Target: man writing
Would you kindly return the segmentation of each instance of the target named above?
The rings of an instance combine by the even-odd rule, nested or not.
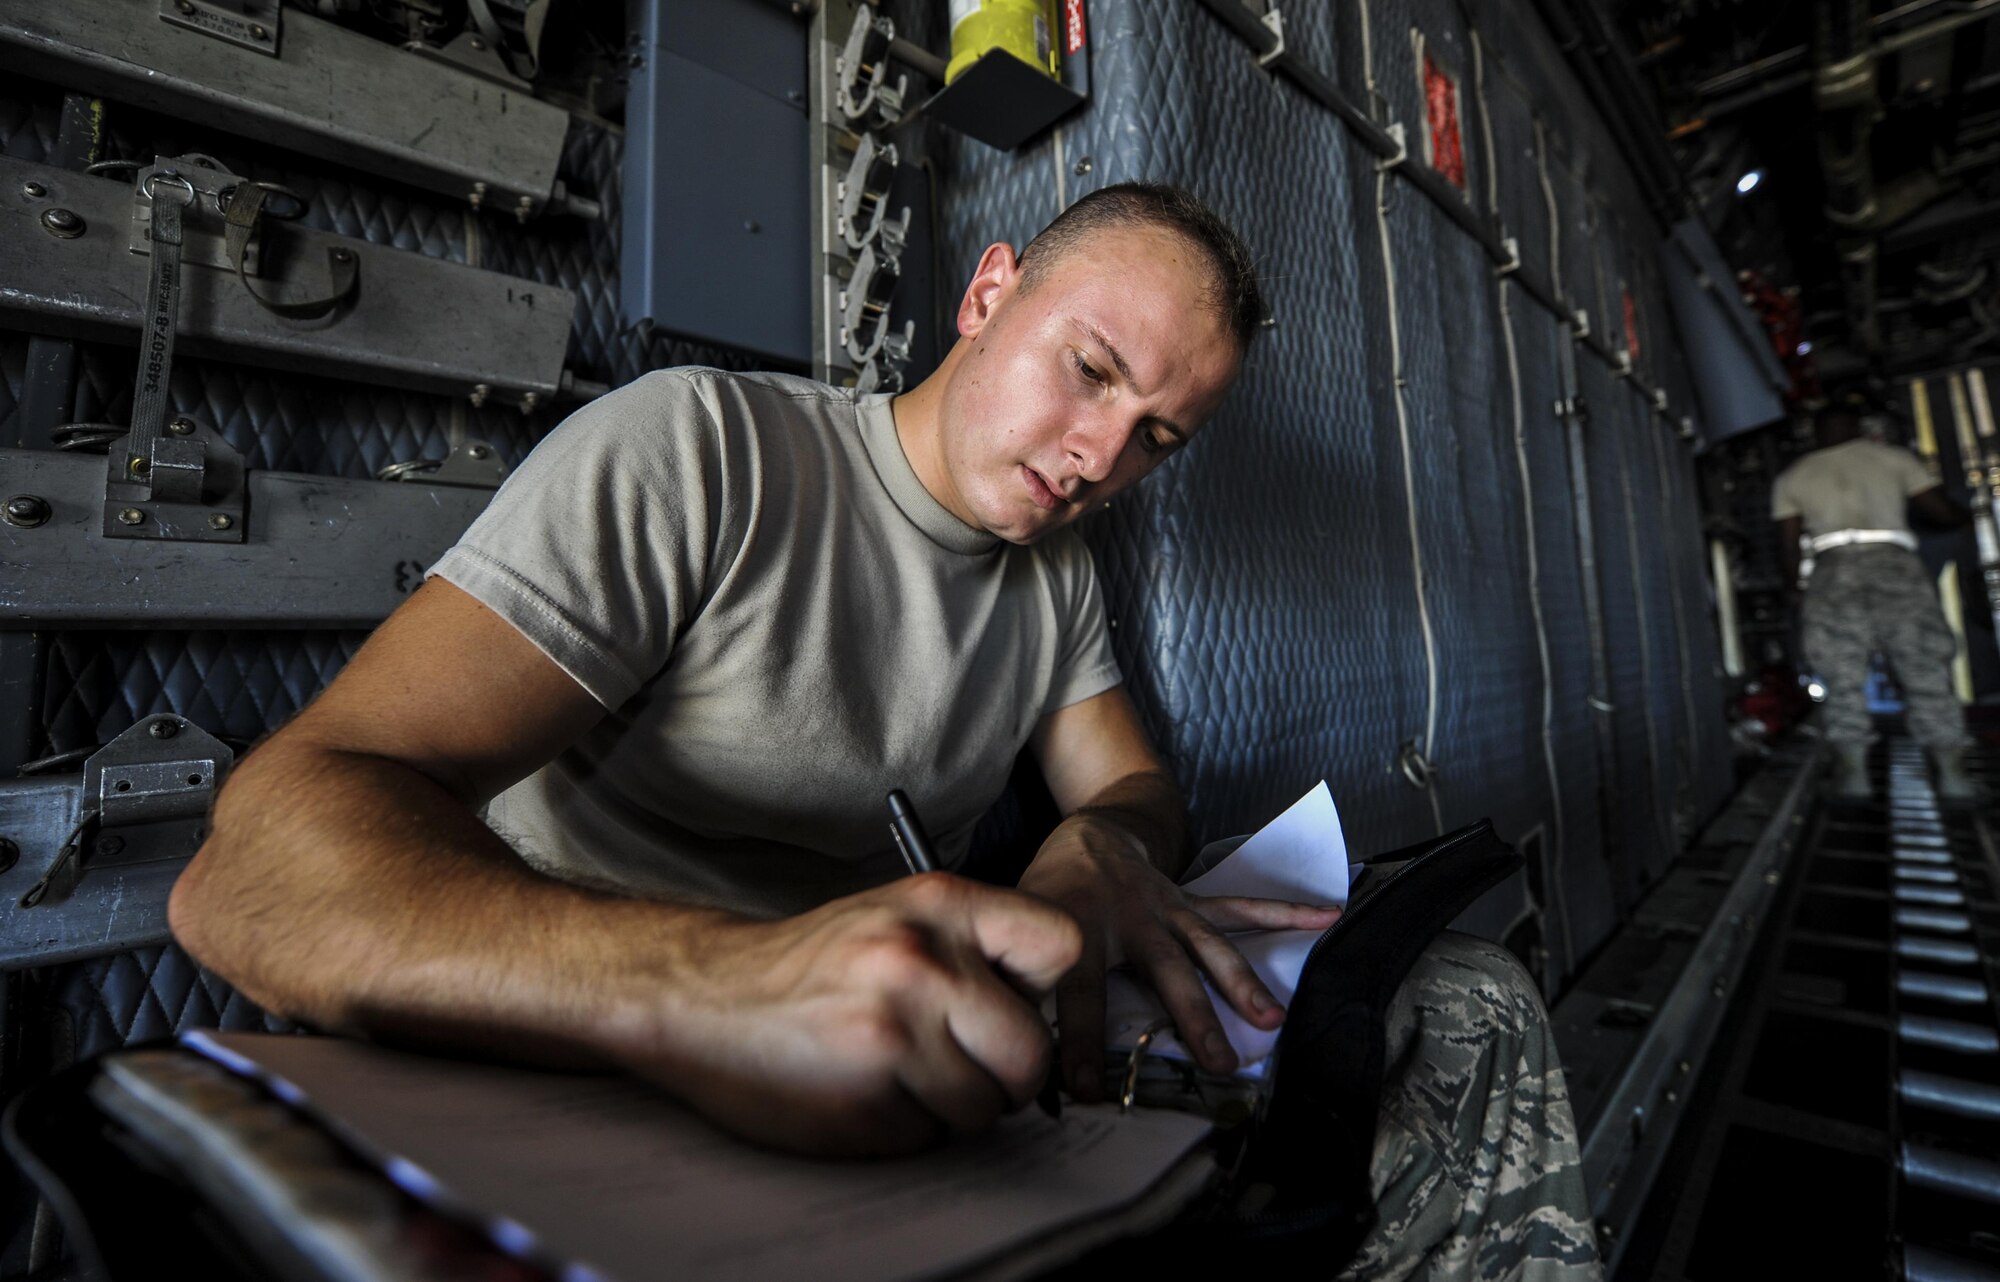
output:
[[[456,547],[315,704],[239,766],[220,799],[211,838],[174,892],[172,922],[188,948],[267,1007],[334,1029],[471,1046],[518,1058],[616,1066],[660,1082],[721,1125],[764,1143],[813,1152],[901,1152],[987,1123],[1034,1096],[1054,1054],[1035,996],[1056,991],[1065,1082],[1084,1100],[1101,1095],[1103,970],[1124,960],[1152,983],[1204,1069],[1235,1067],[1201,977],[1254,1025],[1275,1028],[1283,1014],[1222,932],[1250,926],[1326,927],[1335,910],[1266,900],[1188,900],[1172,882],[1187,855],[1179,796],[1118,681],[1088,553],[1066,527],[1182,448],[1216,409],[1237,373],[1263,307],[1242,241],[1185,192],[1128,184],[1080,200],[1022,254],[989,246],[958,306],[959,341],[929,380],[893,402],[785,377],[664,370],[590,406],[549,437]],[[1470,1136],[1444,1143],[1440,1116],[1409,1121],[1410,1142],[1381,1155],[1383,1181],[1426,1191],[1377,1258],[1546,1254],[1589,1269],[1590,1243],[1558,1069],[1527,1068],[1557,1134],[1481,1156],[1478,1120],[1520,1105],[1520,1091],[1464,1087]],[[1031,747],[1064,817],[1013,891],[939,874],[899,879],[881,801],[891,786],[909,790],[953,865],[1023,745]],[[1507,1010],[1540,1005],[1453,948],[1464,984],[1499,984]],[[1513,1184],[1520,1213],[1465,1191],[1481,1179]]]

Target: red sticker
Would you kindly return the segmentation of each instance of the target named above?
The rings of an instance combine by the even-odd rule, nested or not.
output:
[[[1084,0],[1063,0],[1063,22],[1065,55],[1074,55],[1086,44],[1086,34],[1084,10]]]
[[[1430,143],[1430,162],[1433,168],[1463,190],[1466,182],[1465,168],[1458,115],[1458,87],[1456,82],[1426,51],[1423,69]]]
[[[1640,342],[1637,330],[1637,322],[1635,301],[1629,289],[1624,289],[1622,302],[1626,349],[1636,362],[1640,352]]]

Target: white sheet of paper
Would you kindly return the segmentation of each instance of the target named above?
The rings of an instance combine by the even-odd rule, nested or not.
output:
[[[206,1032],[184,1035],[186,1044],[247,1075],[266,1077],[282,1097],[315,1113],[423,1201],[485,1216],[504,1245],[567,1262],[565,1282],[638,1282],[665,1277],[731,1282],[783,1278],[891,1282],[952,1273],[1078,1222],[1116,1214],[1177,1165],[1211,1128],[1205,1119],[1162,1109],[1120,1115],[1114,1106],[1068,1106],[1056,1122],[1030,1107],[982,1134],[915,1157],[892,1160],[816,1160],[768,1152],[733,1139],[657,1090],[627,1078],[581,1076],[422,1057],[345,1039]]]
[[[1319,905],[1346,904],[1351,876],[1344,834],[1328,785],[1323,781],[1210,870],[1182,886],[1196,895],[1276,898]],[[1311,947],[1322,932],[1312,930],[1246,931],[1230,936],[1263,983],[1283,1005],[1291,1001]],[[1107,980],[1106,1044],[1115,1050],[1132,1047],[1147,1026],[1163,1016],[1164,1010],[1150,989],[1122,969],[1113,971]],[[1239,1075],[1261,1076],[1280,1031],[1260,1029],[1247,1022],[1204,979],[1204,985],[1226,1036],[1240,1060]],[[1173,1033],[1156,1036],[1149,1049],[1170,1058],[1192,1058]]]

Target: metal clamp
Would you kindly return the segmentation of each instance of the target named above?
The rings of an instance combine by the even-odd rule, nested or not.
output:
[[[906,238],[911,212],[906,206],[897,220],[886,219],[888,200],[900,159],[895,144],[878,144],[873,134],[863,134],[844,177],[836,184],[837,216],[842,239],[851,251],[858,252],[879,236],[888,252],[899,253]]]
[[[1402,744],[1398,754],[1398,766],[1406,780],[1417,789],[1428,789],[1437,779],[1437,766],[1419,748],[1413,738]]]
[[[877,16],[870,4],[857,5],[854,21],[835,64],[836,103],[848,120],[859,123],[867,116],[882,124],[892,123],[900,116],[908,87],[908,76],[899,74],[893,87],[889,83],[889,50],[896,36],[892,21]]]
[[[1271,32],[1276,40],[1271,48],[1263,53],[1254,55],[1256,64],[1262,68],[1267,68],[1278,58],[1286,53],[1286,43],[1281,9],[1272,8],[1260,17],[1261,24]]]
[[[1378,159],[1375,167],[1378,172],[1384,172],[1395,169],[1407,162],[1409,155],[1406,130],[1402,122],[1392,122],[1386,126],[1384,132],[1396,144],[1396,150],[1392,155]]]
[[[1502,236],[1500,246],[1506,256],[1504,261],[1495,267],[1495,276],[1503,278],[1517,272],[1523,264],[1518,239],[1511,236]]]
[[[444,459],[419,459],[389,464],[376,472],[379,481],[415,481],[490,490],[497,489],[507,476],[508,468],[491,445],[483,441],[468,440],[453,448]]]
[[[1589,337],[1591,331],[1590,321],[1587,311],[1583,309],[1577,309],[1572,312],[1571,319],[1572,337],[1579,340]]]
[[[839,293],[842,344],[853,365],[858,369],[885,351],[900,362],[914,340],[914,322],[906,322],[901,334],[890,331],[890,307],[901,272],[894,256],[876,254],[877,246],[871,244],[863,249],[852,274]]]

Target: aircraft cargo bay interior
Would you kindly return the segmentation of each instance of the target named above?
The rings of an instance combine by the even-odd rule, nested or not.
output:
[[[2000,2],[1964,0],[0,0],[0,1281],[1022,1279],[1214,1275],[1486,1282],[1720,1282],[1767,1277],[2000,1281]]]

